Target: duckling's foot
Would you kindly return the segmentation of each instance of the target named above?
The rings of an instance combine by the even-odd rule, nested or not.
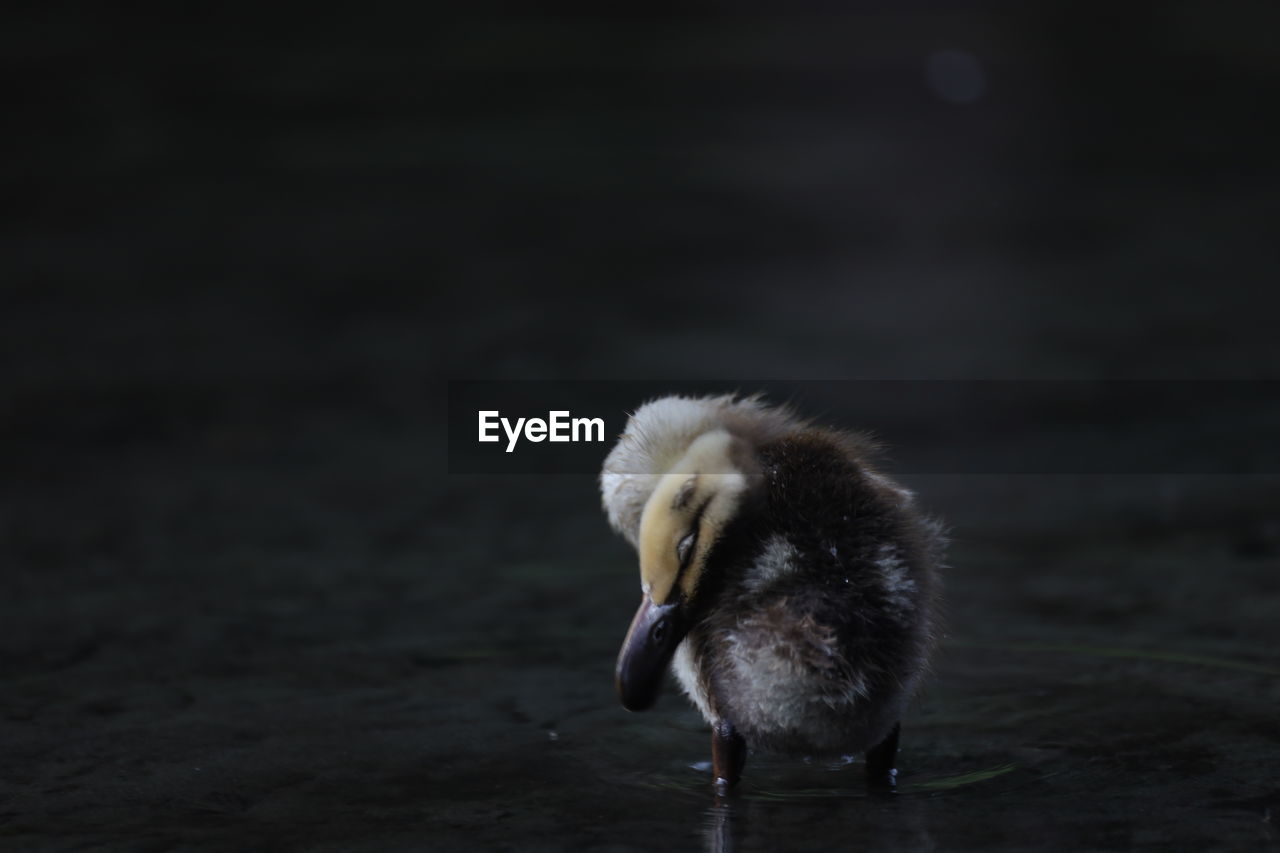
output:
[[[745,762],[747,750],[745,741],[729,721],[720,721],[712,729],[712,757],[714,784],[717,796],[726,796],[739,780]]]
[[[896,787],[896,778],[897,772],[894,766],[899,743],[900,725],[896,723],[886,738],[866,753],[866,773],[868,785],[875,790],[892,792]]]

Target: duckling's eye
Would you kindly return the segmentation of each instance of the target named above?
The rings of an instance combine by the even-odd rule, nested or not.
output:
[[[687,563],[696,539],[696,531],[687,534],[679,541],[676,547],[676,555],[681,566],[683,566]]]

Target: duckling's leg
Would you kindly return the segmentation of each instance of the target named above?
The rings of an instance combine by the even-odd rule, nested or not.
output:
[[[726,796],[731,788],[737,784],[744,766],[747,752],[745,741],[737,732],[731,723],[726,720],[721,720],[714,725],[712,731],[712,750],[714,785],[718,796]]]
[[[884,790],[893,790],[896,786],[896,778],[897,772],[894,766],[899,743],[900,723],[896,723],[886,738],[866,753],[866,774],[869,786]]]

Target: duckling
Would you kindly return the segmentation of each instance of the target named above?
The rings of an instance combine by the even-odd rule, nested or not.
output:
[[[636,410],[604,464],[599,481],[608,522],[638,551],[642,598],[616,662],[615,684],[623,706],[636,712],[653,706],[668,668],[711,727],[713,784],[722,797],[739,781],[748,749],[810,756],[866,754],[866,774],[872,786],[893,788],[901,715],[924,677],[935,641],[937,578],[946,542],[942,526],[918,510],[912,493],[872,468],[875,446],[862,435],[822,428],[760,398],[728,396],[695,398],[674,396],[652,400]]]

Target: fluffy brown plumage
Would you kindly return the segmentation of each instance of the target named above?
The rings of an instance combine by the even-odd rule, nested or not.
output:
[[[647,668],[671,662],[679,682],[713,727],[713,751],[722,788],[734,783],[743,746],[805,755],[844,754],[870,750],[869,771],[891,780],[898,721],[924,675],[935,640],[938,580],[944,542],[940,526],[920,513],[911,494],[871,467],[872,444],[855,434],[821,429],[760,401],[723,398],[664,398],[638,409],[605,465],[601,486],[610,519],[641,552],[646,597],[619,659],[619,688],[628,707],[644,707],[656,687]],[[668,506],[669,495],[694,493],[708,513],[684,516],[687,500]]]

